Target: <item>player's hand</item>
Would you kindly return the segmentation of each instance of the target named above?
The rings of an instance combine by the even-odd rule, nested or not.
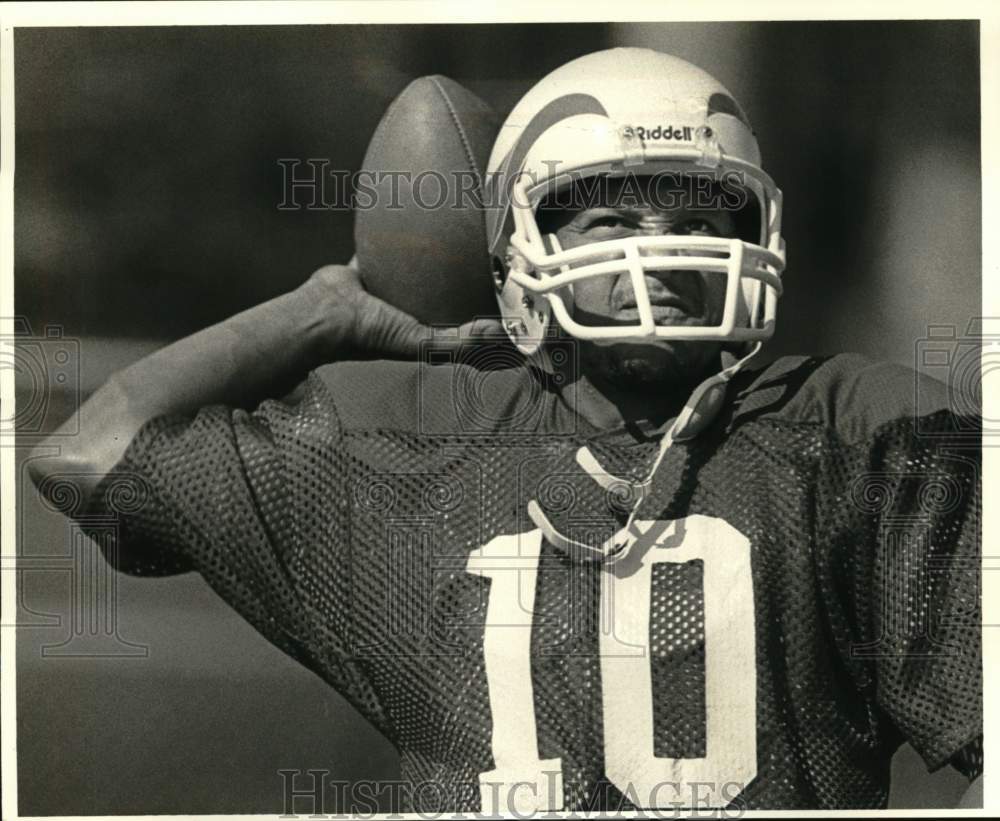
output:
[[[354,258],[348,265],[326,265],[311,275],[307,287],[313,288],[317,298],[327,305],[329,353],[329,361],[352,359],[410,359],[420,355],[421,344],[434,336],[436,350],[473,343],[496,342],[504,338],[503,328],[497,320],[486,318],[468,322],[448,332],[422,324],[417,319],[364,290]]]

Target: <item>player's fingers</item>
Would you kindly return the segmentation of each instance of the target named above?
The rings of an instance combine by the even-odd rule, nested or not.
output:
[[[457,326],[427,328],[431,345],[435,351],[452,351],[467,350],[471,347],[482,346],[508,345],[509,341],[501,323],[493,318],[483,316]]]
[[[481,317],[462,324],[458,329],[459,337],[467,340],[489,342],[506,339],[506,333],[500,321],[492,317]]]
[[[420,355],[422,345],[431,338],[431,329],[421,323],[412,316],[382,300],[370,296],[365,302],[362,321],[362,327],[357,335],[357,345],[362,358],[414,359]]]
[[[436,351],[454,351],[472,345],[495,344],[507,344],[506,334],[499,320],[487,317],[474,319],[459,326],[446,327],[425,325],[401,310],[377,298],[370,297],[366,300],[363,324],[365,329],[358,337],[359,347],[366,348],[367,358],[419,359],[431,348]]]

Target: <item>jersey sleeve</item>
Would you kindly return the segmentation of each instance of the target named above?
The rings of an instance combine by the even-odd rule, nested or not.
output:
[[[351,652],[349,511],[345,486],[348,481],[340,448],[342,432],[332,397],[317,376],[312,375],[284,401],[266,401],[253,412],[219,406],[203,408],[193,418],[163,417],[148,422],[133,440],[121,462],[98,489],[97,504],[83,524],[114,520],[117,539],[97,538],[109,561],[119,569],[137,576],[196,570],[225,601],[271,642],[326,679],[378,725],[378,704]]]
[[[908,740],[932,771],[950,761],[972,778],[981,770],[982,690],[980,573],[981,456],[979,416],[961,411],[972,403],[955,403],[943,385],[899,368],[873,368],[851,385],[840,385],[839,424],[832,428],[828,456],[821,470],[817,517],[817,541],[825,545],[820,562],[834,634],[841,637],[841,652],[873,707],[873,719],[885,744],[893,746]],[[863,408],[864,419],[851,411],[853,403]],[[919,394],[920,404],[900,398]]]

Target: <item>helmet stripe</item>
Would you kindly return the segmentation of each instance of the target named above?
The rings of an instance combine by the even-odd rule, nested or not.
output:
[[[585,114],[607,115],[606,109],[594,96],[586,94],[569,94],[554,99],[535,114],[525,127],[517,141],[501,163],[499,169],[489,176],[485,187],[489,209],[487,216],[487,234],[489,238],[489,249],[492,254],[501,235],[510,210],[511,192],[516,172],[520,171],[528,152],[540,135],[555,124],[570,117]],[[504,185],[502,199],[495,199],[496,192],[494,187],[499,184]]]
[[[716,92],[709,97],[707,111],[708,116],[718,113],[727,114],[734,116],[750,129],[751,127],[747,118],[735,100],[726,94]]]

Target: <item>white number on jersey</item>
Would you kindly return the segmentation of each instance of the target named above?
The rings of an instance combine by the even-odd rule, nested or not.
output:
[[[735,797],[734,784],[745,785],[756,775],[756,643],[749,540],[722,519],[696,515],[676,521],[635,521],[639,536],[625,567],[616,564],[602,572],[600,642],[606,775],[619,790],[654,805],[660,795],[665,807],[696,794],[702,807],[723,807]],[[492,579],[484,633],[484,654],[492,720],[492,750],[496,769],[480,774],[483,813],[560,811],[563,807],[561,759],[539,759],[530,660],[531,629],[542,537],[539,530],[521,534],[499,536],[470,555],[467,571]],[[650,665],[650,611],[653,565],[662,562],[683,563],[701,559],[703,566],[704,638],[706,713],[706,756],[702,758],[668,758],[654,755],[652,675]],[[698,782],[697,794],[685,788]]]

